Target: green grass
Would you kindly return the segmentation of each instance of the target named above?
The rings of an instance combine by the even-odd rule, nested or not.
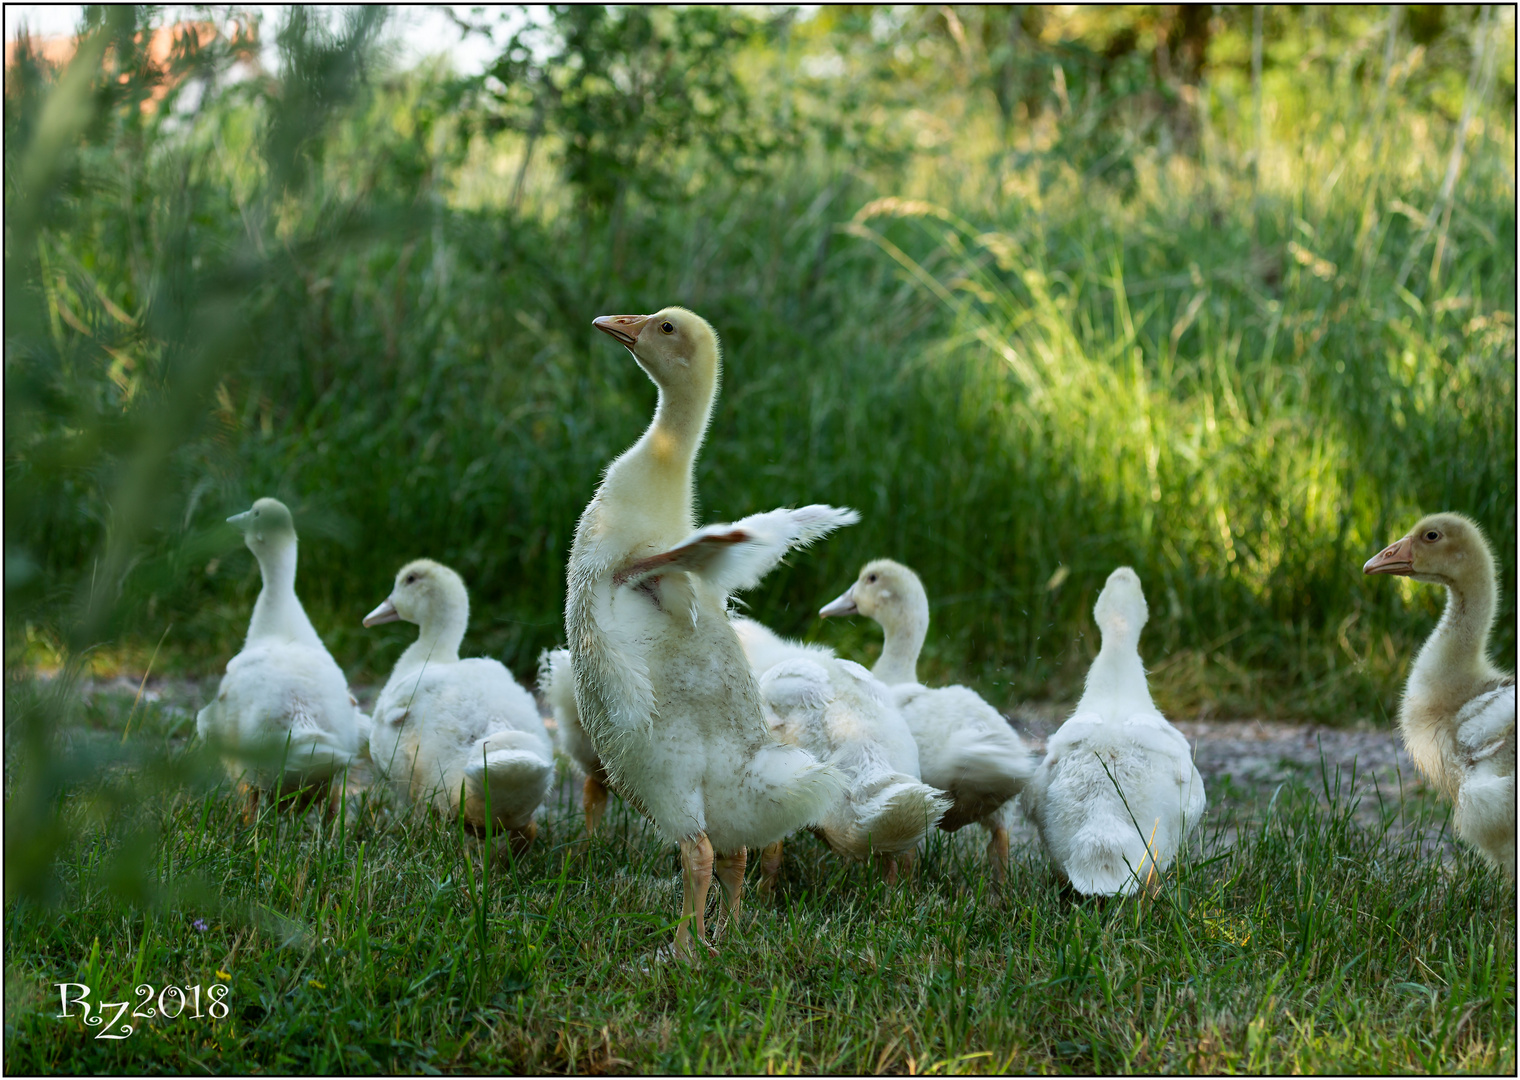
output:
[[[1473,855],[1449,851],[1445,806],[1335,773],[1286,785],[1261,801],[1221,783],[1191,847],[1156,900],[1082,901],[1060,889],[1036,844],[1016,844],[1010,882],[998,889],[985,878],[980,837],[932,837],[916,881],[889,890],[869,868],[842,864],[809,836],[791,840],[775,898],[749,901],[747,919],[696,972],[651,960],[670,935],[679,897],[677,855],[614,798],[603,837],[583,844],[573,783],[559,786],[535,846],[522,858],[483,865],[478,845],[430,814],[381,811],[367,803],[352,823],[266,809],[250,826],[221,787],[169,785],[125,816],[91,819],[92,784],[67,799],[63,812],[78,830],[61,854],[58,905],[7,904],[5,1069],[12,1073],[491,1071],[572,1072],[1512,1072],[1515,1067],[1515,894]],[[77,1019],[59,1020],[56,981],[87,982],[96,1001],[132,1001],[137,983],[211,985],[230,975],[227,1019],[144,1020],[127,1040],[101,1041]],[[155,706],[138,706],[129,743],[189,766],[188,714]],[[75,753],[119,744],[132,698],[100,695],[68,734]],[[111,891],[111,866],[134,858],[143,899],[126,904]],[[27,696],[15,688],[6,715],[26,723]]]

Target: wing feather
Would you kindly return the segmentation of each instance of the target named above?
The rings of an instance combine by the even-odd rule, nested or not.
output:
[[[807,545],[840,527],[856,523],[860,517],[854,510],[817,504],[794,509],[781,509],[753,515],[728,524],[715,524],[699,530],[675,547],[635,562],[614,574],[614,586],[636,586],[648,578],[674,572],[689,572],[707,579],[714,587],[726,593],[754,587],[789,550]]]

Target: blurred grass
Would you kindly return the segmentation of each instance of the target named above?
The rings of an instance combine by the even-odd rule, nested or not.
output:
[[[9,593],[7,656],[67,654],[94,644],[102,665],[139,663],[167,627],[163,670],[212,671],[235,649],[259,583],[253,561],[218,523],[262,493],[294,505],[303,539],[300,593],[336,655],[361,683],[384,678],[397,642],[358,628],[402,561],[424,553],[457,566],[475,593],[472,643],[527,677],[539,649],[559,641],[564,559],[574,521],[604,467],[646,424],[654,393],[634,364],[588,329],[592,315],[682,302],[709,317],[725,340],[725,382],[698,475],[708,521],[819,499],[860,507],[864,523],[779,571],[749,598],[752,612],[786,632],[827,637],[851,656],[871,653],[872,627],[820,628],[809,616],[871,557],[891,554],[921,571],[935,607],[925,677],[971,681],[996,701],[1072,697],[1095,645],[1087,611],[1106,572],[1127,561],[1142,574],[1154,613],[1144,646],[1162,706],[1175,712],[1381,720],[1441,601],[1437,589],[1365,585],[1359,563],[1424,511],[1448,506],[1475,515],[1493,536],[1504,570],[1497,652],[1513,664],[1515,423],[1513,101],[1480,101],[1465,136],[1450,217],[1422,238],[1444,176],[1466,84],[1420,77],[1436,52],[1386,40],[1372,19],[1336,60],[1323,52],[1324,25],[1290,23],[1268,47],[1265,142],[1234,118],[1251,106],[1226,33],[1215,38],[1216,74],[1152,114],[1146,98],[1072,73],[1070,91],[1010,135],[965,87],[938,87],[940,117],[878,106],[921,129],[913,150],[863,168],[806,139],[758,178],[726,177],[696,151],[673,162],[683,198],[631,200],[612,218],[582,212],[557,176],[551,132],[515,192],[522,136],[469,132],[456,83],[434,68],[362,82],[363,91],[274,97],[255,82],[208,93],[192,117],[103,115],[76,168],[79,195],[39,236],[37,368],[59,365],[92,415],[7,425]],[[94,555],[116,526],[99,439],[122,422],[157,431],[162,394],[178,388],[153,325],[167,252],[239,268],[243,301],[177,435],[147,532],[119,539],[113,580],[122,598],[108,632],[72,639],[61,600],[99,572]],[[816,113],[828,105],[826,81],[797,75],[823,41],[803,23],[782,50],[752,43],[743,65],[750,82]],[[291,52],[283,80],[346,79],[336,48],[322,64]],[[1495,27],[1495,51],[1514,38],[1512,18]],[[325,119],[289,134],[313,102]]]

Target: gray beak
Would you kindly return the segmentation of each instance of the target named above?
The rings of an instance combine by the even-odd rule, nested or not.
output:
[[[858,608],[853,596],[853,585],[846,592],[820,609],[819,614],[823,617],[851,615],[858,613]]]
[[[249,510],[230,517],[226,519],[227,523],[241,528],[246,526],[252,519],[253,511]]]
[[[363,619],[363,624],[366,628],[400,620],[400,617],[393,604],[391,599],[387,598]]]

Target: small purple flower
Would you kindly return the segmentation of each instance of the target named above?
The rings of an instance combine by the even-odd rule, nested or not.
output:
[[[198,932],[203,932],[208,928],[208,924],[203,919],[197,918],[191,924],[193,929]]]

